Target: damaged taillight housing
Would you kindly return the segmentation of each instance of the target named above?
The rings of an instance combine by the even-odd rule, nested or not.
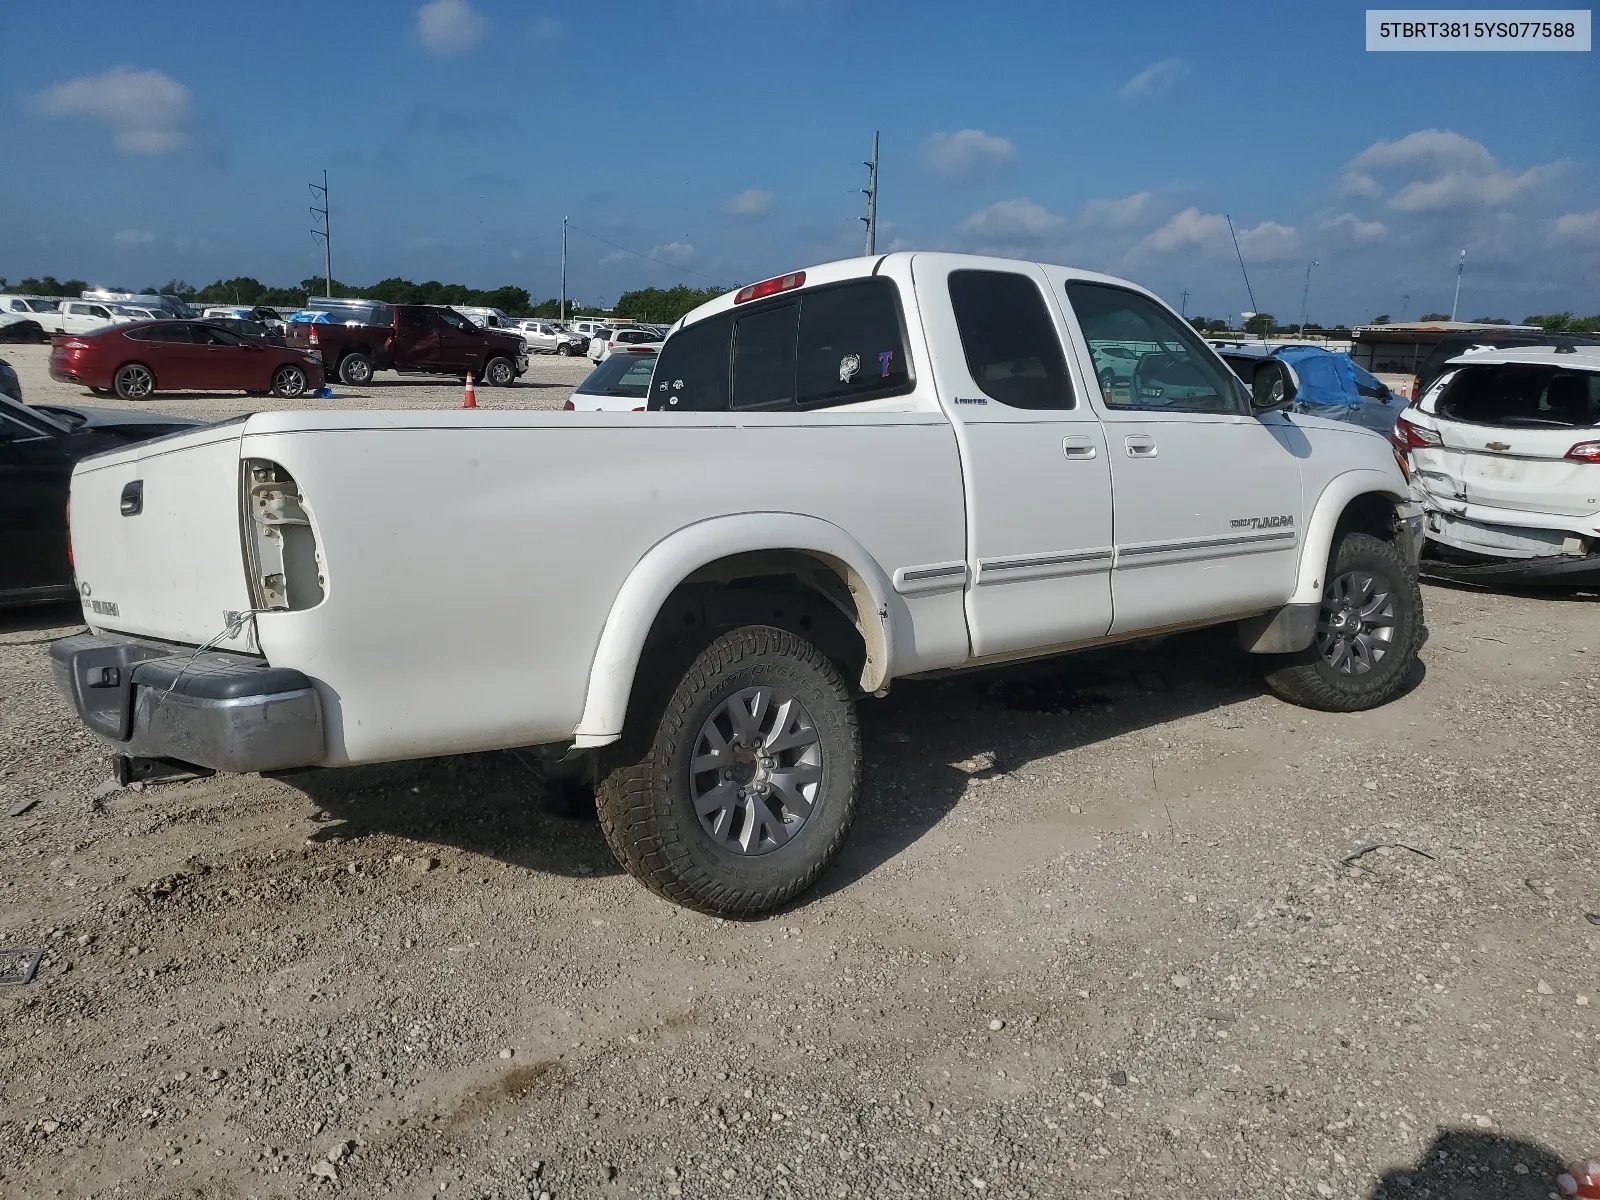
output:
[[[1400,415],[1396,419],[1390,434],[1390,440],[1400,453],[1405,454],[1413,449],[1438,447],[1442,445],[1442,438],[1438,431],[1415,423]]]
[[[325,569],[312,522],[296,482],[285,468],[269,460],[251,458],[243,461],[241,514],[252,605],[256,611],[300,611],[320,605],[326,593]]]

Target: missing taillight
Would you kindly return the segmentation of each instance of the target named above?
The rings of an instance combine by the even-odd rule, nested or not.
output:
[[[268,460],[246,459],[243,465],[243,520],[252,602],[257,611],[299,611],[317,606],[326,594],[325,569],[313,526],[295,479],[281,466]]]

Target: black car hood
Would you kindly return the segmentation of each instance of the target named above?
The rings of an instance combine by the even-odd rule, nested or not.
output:
[[[152,438],[170,433],[205,426],[209,422],[157,413],[106,409],[75,405],[33,405],[32,407],[71,427],[74,432],[94,432],[119,433],[134,439]]]

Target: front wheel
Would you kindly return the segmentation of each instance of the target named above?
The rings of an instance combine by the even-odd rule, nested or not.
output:
[[[515,366],[509,359],[502,357],[491,358],[486,364],[483,373],[483,381],[490,386],[501,387],[510,385],[515,377]]]
[[[572,347],[562,342],[556,348],[555,353],[560,356],[567,357],[572,355],[573,351]]]
[[[596,803],[604,835],[621,865],[663,898],[715,916],[752,916],[776,908],[812,886],[837,855],[853,819],[860,785],[860,735],[848,686],[833,663],[814,646],[789,632],[766,626],[748,626],[720,635],[693,660],[663,703],[647,704],[603,768]]]
[[[1425,636],[1421,591],[1398,548],[1369,534],[1347,533],[1338,540],[1332,553],[1313,642],[1305,651],[1279,657],[1265,675],[1269,688],[1281,698],[1309,708],[1339,712],[1360,711],[1385,704],[1403,691]]]
[[[308,383],[306,373],[298,367],[287,363],[276,370],[272,380],[272,394],[281,398],[297,398],[305,393]]]

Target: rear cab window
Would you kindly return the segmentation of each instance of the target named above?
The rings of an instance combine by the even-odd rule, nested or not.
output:
[[[990,398],[1010,407],[1033,410],[1070,410],[1076,405],[1061,343],[1040,288],[1031,277],[1008,271],[965,269],[952,271],[948,279],[949,294],[971,380]]]
[[[780,299],[724,313],[678,330],[666,339],[658,361],[650,402],[651,409],[700,411],[717,410],[789,411],[836,407],[909,394],[915,387],[908,355],[898,291],[892,280],[873,276],[786,294]],[[705,378],[718,373],[716,363],[720,354],[720,394],[707,392],[693,400],[682,398],[693,382],[678,365],[690,356]]]

